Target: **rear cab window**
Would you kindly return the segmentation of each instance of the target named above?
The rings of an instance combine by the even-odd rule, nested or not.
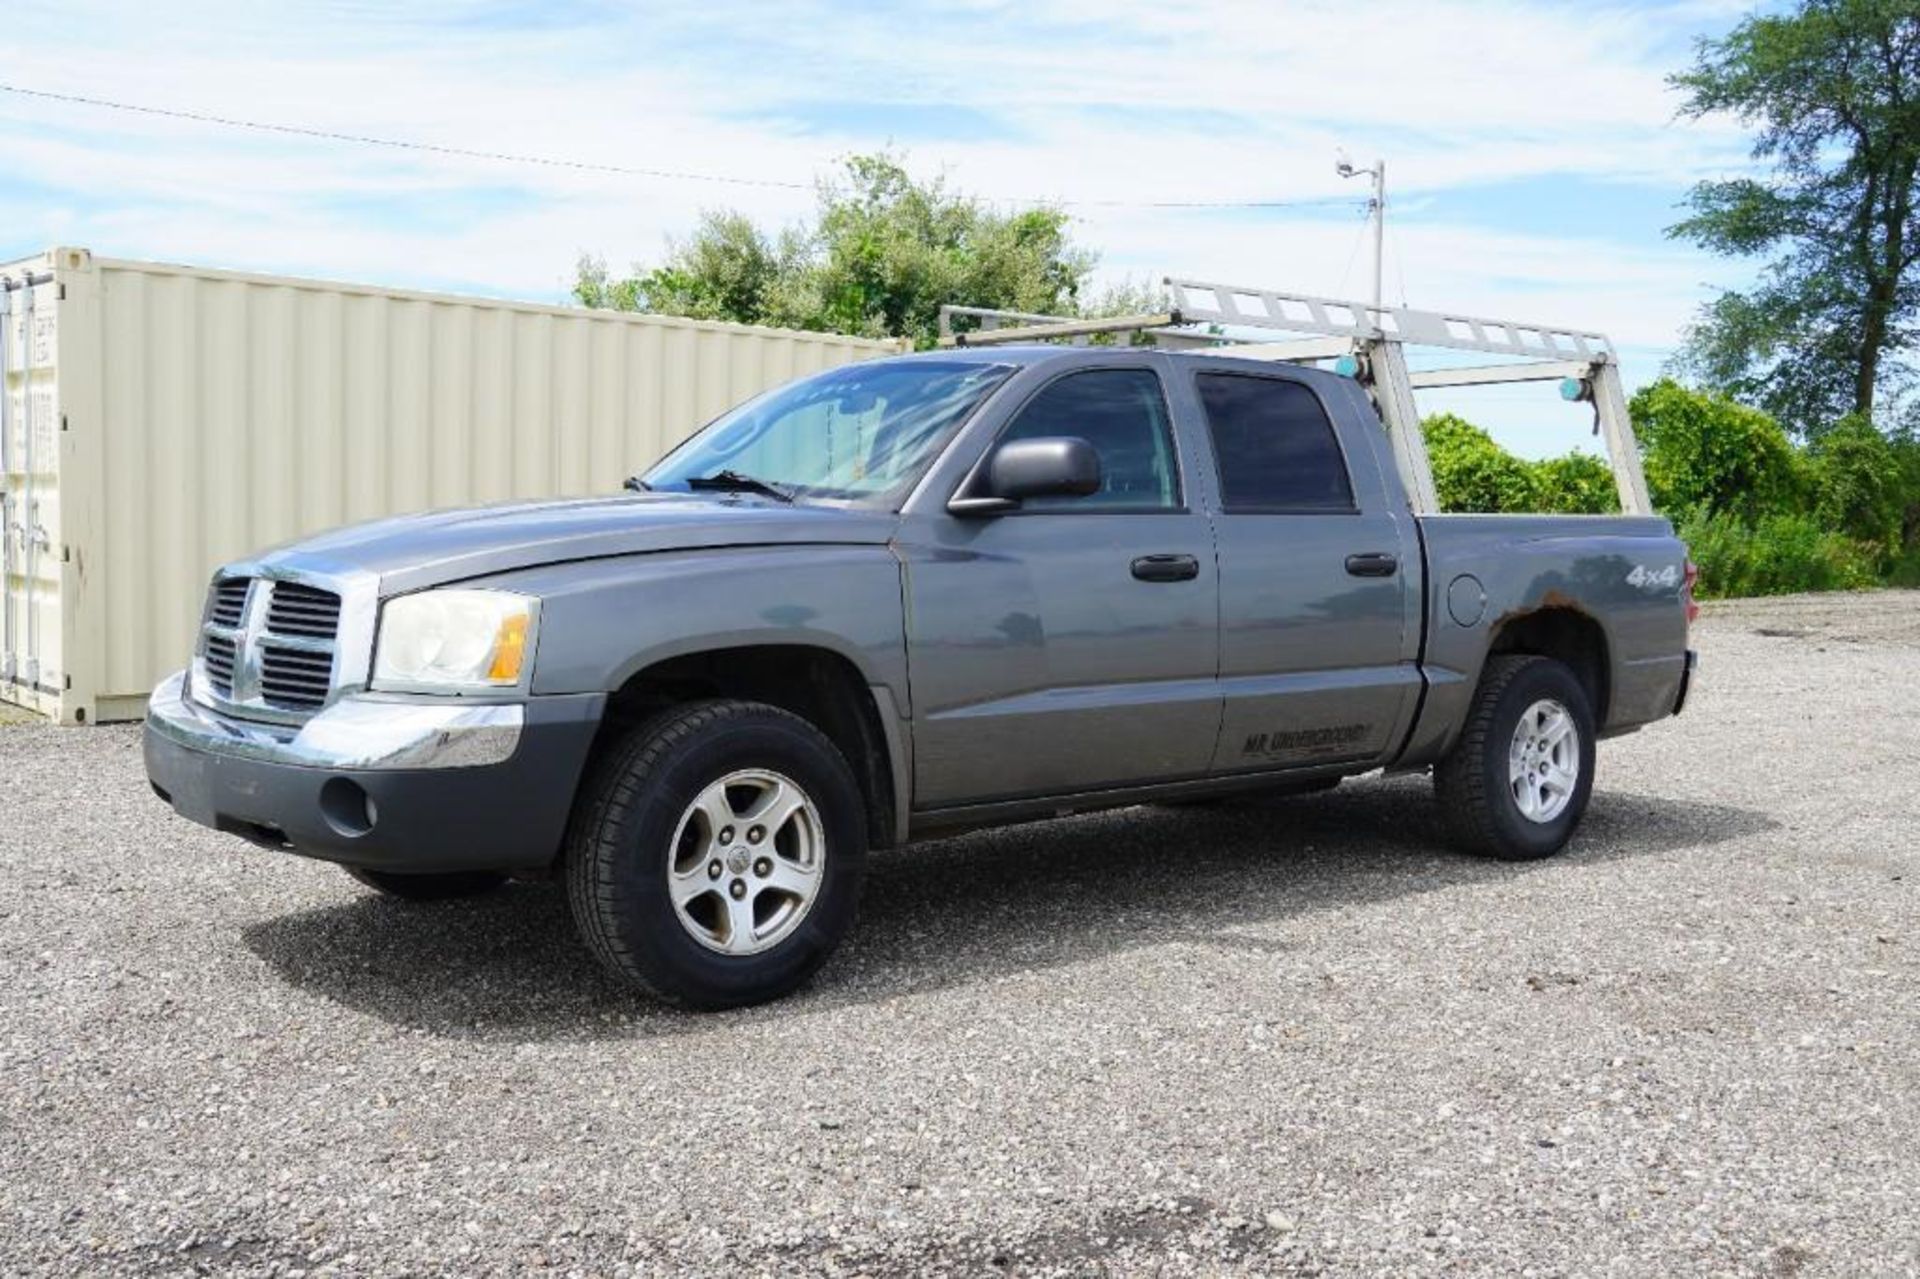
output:
[[[1197,374],[1196,387],[1203,407],[1215,458],[1223,512],[1230,514],[1263,513],[1290,514],[1351,513],[1356,510],[1350,476],[1333,425],[1317,396],[1303,383],[1281,378],[1224,372]]]

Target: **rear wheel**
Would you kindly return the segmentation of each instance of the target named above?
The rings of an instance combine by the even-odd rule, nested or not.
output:
[[[357,881],[385,895],[404,900],[419,902],[446,900],[478,895],[492,891],[505,883],[509,877],[503,872],[468,872],[412,874],[346,866],[347,873]]]
[[[1459,743],[1434,769],[1435,792],[1454,840],[1465,849],[1511,861],[1549,856],[1564,847],[1585,811],[1593,784],[1595,734],[1593,716],[1584,688],[1568,666],[1539,656],[1507,655],[1489,659]]]
[[[691,703],[635,729],[606,752],[578,804],[569,838],[566,876],[574,921],[591,951],[616,975],[670,1001],[704,1009],[736,1006],[775,998],[799,985],[824,963],[851,924],[866,859],[864,807],[850,768],[831,741],[809,723],[777,708],[747,701]]]

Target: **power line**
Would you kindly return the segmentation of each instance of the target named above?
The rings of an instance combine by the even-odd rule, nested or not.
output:
[[[477,149],[352,133],[316,127],[244,119],[209,113],[131,103],[0,83],[0,91],[24,97],[243,130],[471,159],[674,181],[686,181],[789,190],[812,190],[814,183],[623,165]],[[1085,208],[1264,210],[1349,204],[1350,197],[1329,197],[1292,200],[1204,201],[1192,200],[994,200],[1001,203],[1049,204]]]
[[[482,150],[349,133],[304,126],[246,120],[211,114],[120,102],[86,96],[38,90],[0,82],[0,91],[27,97],[226,127],[466,158],[673,180],[701,181],[747,186],[808,190],[812,184],[807,183],[625,166]]]

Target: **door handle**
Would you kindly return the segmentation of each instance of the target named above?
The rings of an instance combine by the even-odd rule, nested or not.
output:
[[[1184,554],[1155,554],[1135,558],[1131,564],[1131,575],[1138,580],[1149,582],[1173,582],[1195,579],[1199,573],[1199,562],[1195,556]]]
[[[1345,567],[1348,574],[1361,577],[1391,577],[1397,570],[1397,559],[1393,554],[1376,552],[1349,555],[1345,561]]]

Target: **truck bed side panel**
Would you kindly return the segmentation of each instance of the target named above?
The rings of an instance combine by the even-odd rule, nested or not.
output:
[[[1428,563],[1426,672],[1430,690],[1400,763],[1425,765],[1446,752],[1460,730],[1483,666],[1501,628],[1545,609],[1568,610],[1597,625],[1605,642],[1605,708],[1601,732],[1618,734],[1671,713],[1683,677],[1687,632],[1681,591],[1685,551],[1665,519],[1654,517],[1461,515],[1422,517]]]

